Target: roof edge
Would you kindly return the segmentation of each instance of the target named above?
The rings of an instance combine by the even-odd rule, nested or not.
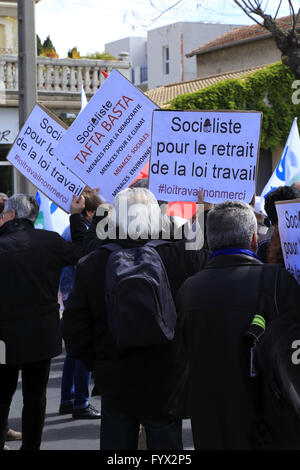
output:
[[[268,39],[272,37],[272,33],[267,33],[269,34],[265,34],[240,40],[216,46],[204,49],[197,52],[197,50],[186,54],[186,57],[191,57],[195,55],[204,55],[208,53],[216,51],[234,47],[240,45],[245,44],[263,39]]]
[[[257,36],[252,37],[219,45],[220,46],[209,47],[202,50],[195,50],[188,53],[186,55],[187,58],[192,57],[196,55],[204,55],[208,53],[218,51],[216,50],[221,50],[234,47],[240,45],[245,44],[263,39],[268,39],[272,38],[272,33],[269,32],[264,34]],[[300,31],[300,26],[298,26],[297,28],[296,26],[296,31]],[[206,46],[202,46],[203,48]]]
[[[170,84],[163,85],[152,89],[147,90],[145,93],[156,90],[171,88],[175,86],[178,86],[201,81],[208,80],[213,78],[224,77],[227,75],[237,74],[245,72],[245,76],[247,71],[249,74],[253,73],[258,69],[260,70],[269,66],[275,65],[276,64],[281,62],[279,61],[275,61],[277,62],[265,63],[267,64],[258,65],[230,71],[217,74],[214,74],[208,75],[204,77],[200,77],[193,79],[185,81],[177,82]]]

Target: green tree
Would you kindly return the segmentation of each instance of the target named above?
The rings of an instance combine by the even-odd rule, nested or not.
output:
[[[41,55],[45,57],[47,57],[58,58],[58,54],[57,54],[54,46],[51,40],[49,34],[42,45],[42,51]]]
[[[42,51],[42,45],[39,35],[36,35],[37,49],[37,56],[41,55]]]
[[[250,110],[261,111],[263,114],[263,118],[261,138],[261,148],[274,150],[279,144],[284,148],[294,117],[300,118],[300,106],[299,93],[292,87],[295,77],[290,67],[284,65],[280,62],[274,64],[252,73],[242,78],[234,79],[228,79],[214,84],[193,93],[188,93],[178,96],[172,100],[170,109],[181,110]]]
[[[50,35],[48,35],[45,40],[42,46],[44,50],[46,50],[55,49],[51,39],[50,40]]]
[[[80,59],[81,57],[80,58],[80,53],[77,49],[77,47],[74,47],[68,51],[68,57],[74,59]]]
[[[100,53],[100,52],[96,51],[98,52],[93,53],[89,53],[85,58],[99,60],[116,60],[116,58],[112,55],[105,51]]]

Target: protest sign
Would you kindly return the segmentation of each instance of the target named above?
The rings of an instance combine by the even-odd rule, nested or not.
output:
[[[35,105],[14,143],[6,159],[11,162],[14,166],[19,171],[58,206],[69,212],[72,196],[79,197],[85,185],[82,181],[54,156],[54,150],[57,144],[66,132],[65,126],[51,113],[43,107],[39,105]]]
[[[150,158],[150,151],[152,111],[158,107],[135,87],[121,74],[117,70],[113,70],[70,127],[68,131],[60,141],[55,151],[60,159],[90,187],[99,187],[103,199],[112,202],[116,194],[130,185]]]
[[[286,270],[291,273],[300,285],[300,210],[300,199],[296,199],[289,201],[280,201],[276,202],[276,207],[278,218],[278,226],[281,244]]]
[[[155,110],[153,114],[152,131],[152,144],[149,177],[150,177],[150,189],[159,200],[172,201],[197,201],[199,189],[203,191],[205,202],[217,203],[227,200],[237,200],[249,203],[255,192],[255,185],[261,126],[262,114],[257,112],[213,111],[177,111]]]

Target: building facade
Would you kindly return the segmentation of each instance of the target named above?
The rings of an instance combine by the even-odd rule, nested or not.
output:
[[[131,82],[142,90],[146,90],[148,86],[148,79],[147,56],[147,37],[128,37],[105,44],[105,51],[111,54],[115,57],[118,57],[120,53],[127,52],[129,55],[131,63],[130,76]]]
[[[192,50],[186,54],[187,59],[196,59],[197,67],[197,77],[201,78],[217,74],[222,74],[251,67],[270,64],[281,60],[281,53],[277,47],[275,41],[271,36],[271,34],[260,25],[255,24],[250,26],[237,27],[230,31],[210,41],[208,41],[203,45],[199,44],[197,48]],[[278,25],[282,30],[291,28],[290,17],[284,17],[277,20]]]
[[[149,89],[197,78],[197,64],[196,57],[188,58],[185,55],[194,48],[221,35],[226,32],[231,30],[237,25],[212,23],[186,22],[180,22],[148,31],[147,39],[148,59],[148,83]]]
[[[6,98],[5,81],[0,72],[0,192],[11,193],[13,189],[14,181],[13,168],[10,163],[6,160],[6,156],[12,143],[18,133],[19,125],[18,109],[6,106]],[[17,55],[18,51],[18,34],[17,11],[17,4],[10,2],[0,2],[0,60],[2,55]]]
[[[81,107],[81,87],[83,86],[88,99],[89,100],[105,80],[102,71],[109,73],[113,69],[119,70],[125,77],[129,79],[130,62],[127,52],[114,61],[79,59],[57,59],[45,57],[37,57],[36,64],[36,99],[59,117],[68,114],[77,115]],[[0,2],[0,191],[9,194],[23,191],[24,186],[26,186],[26,192],[36,193],[36,188],[7,161],[6,157],[19,131],[19,74],[18,51],[18,33],[17,2]]]
[[[236,25],[212,23],[186,22],[180,22],[149,30],[146,37],[129,37],[125,38],[105,44],[105,50],[116,57],[122,52],[128,52],[131,62],[131,79],[132,83],[143,91],[166,85],[197,78],[197,62],[196,57],[189,59],[185,56],[190,50],[213,39],[226,32],[232,30]]]

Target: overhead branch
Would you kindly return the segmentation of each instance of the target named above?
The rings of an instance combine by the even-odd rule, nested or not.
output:
[[[290,18],[291,24],[289,28],[283,27],[277,18],[282,2],[282,0],[278,0],[278,6],[274,16],[267,14],[267,3],[265,8],[263,8],[264,2],[263,0],[233,0],[236,5],[249,17],[255,22],[270,32],[276,43],[277,48],[281,51],[283,63],[289,66],[296,76],[300,78],[300,44],[299,37],[297,33],[297,26],[300,15],[300,8],[296,15],[292,0],[288,0],[290,12]]]

